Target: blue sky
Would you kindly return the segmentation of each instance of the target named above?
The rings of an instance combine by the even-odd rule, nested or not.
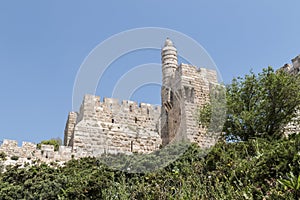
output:
[[[199,0],[191,1],[126,0],[122,1],[81,1],[67,0],[35,1],[31,0],[23,1],[4,1],[0,2],[0,83],[1,87],[0,100],[1,119],[0,132],[0,141],[4,138],[26,141],[38,142],[42,140],[57,137],[63,138],[63,134],[67,113],[72,110],[72,99],[73,85],[80,66],[86,57],[96,45],[113,35],[132,28],[151,27],[160,27],[172,29],[183,33],[194,39],[204,47],[216,63],[225,83],[229,83],[233,77],[245,75],[251,68],[256,72],[269,65],[277,68],[286,63],[300,53],[299,1],[273,1],[269,0],[251,1],[230,0],[224,1],[218,0],[203,1]],[[160,62],[160,52],[154,51],[144,51],[133,54],[114,63],[115,67],[113,72],[117,73],[118,68],[152,62]],[[148,92],[138,91],[132,99],[143,101],[149,99],[150,103],[159,103],[159,86],[149,87],[144,91],[154,91],[154,95],[147,96]],[[101,91],[97,91],[97,95],[106,96]]]

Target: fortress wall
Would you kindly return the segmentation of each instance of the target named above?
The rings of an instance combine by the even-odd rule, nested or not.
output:
[[[0,147],[0,152],[4,152],[6,155],[6,164],[18,164],[23,165],[26,161],[27,163],[31,163],[34,161],[39,160],[44,162],[49,163],[53,161],[67,161],[71,159],[73,154],[71,151],[71,147],[61,146],[60,147],[58,151],[54,151],[54,146],[52,145],[46,145],[42,144],[41,149],[37,149],[37,148],[36,144],[29,142],[23,142],[21,147],[18,146],[18,142],[14,140],[11,140],[5,139]],[[11,160],[12,156],[17,156],[17,161]],[[73,156],[77,157],[79,156],[75,155]]]
[[[76,126],[74,134],[74,145],[73,149],[75,153],[80,153],[81,149],[89,155],[97,156],[106,153],[116,154],[117,153],[129,153],[133,152],[144,153],[149,153],[153,151],[158,149],[161,142],[160,136],[156,132],[143,129],[136,126],[132,126],[128,125],[100,122],[94,123],[90,121],[82,121]]]
[[[197,67],[190,65],[185,64],[181,64],[179,71],[179,76],[181,79],[181,86],[183,102],[182,109],[182,118],[184,127],[186,131],[187,137],[189,141],[198,143],[202,147],[209,147],[213,142],[211,138],[206,136],[206,129],[199,124],[198,119],[198,112],[200,108],[204,105],[209,102],[210,84],[212,82],[217,83],[217,76],[216,71],[203,68],[198,69]]]
[[[74,131],[75,126],[77,121],[77,113],[75,112],[70,112],[68,115],[67,123],[66,124],[64,134],[64,145],[67,146],[72,146],[72,142],[73,140],[72,135]]]
[[[203,68],[198,69],[197,67],[186,64],[182,64],[176,69],[174,77],[170,81],[170,88],[162,87],[162,98],[168,105],[164,105],[164,109],[167,109],[167,114],[163,113],[162,117],[166,118],[167,124],[167,128],[162,130],[162,134],[163,146],[175,139],[176,140],[188,139],[189,141],[198,143],[201,146],[208,146],[211,144],[209,138],[203,137],[206,130],[203,126],[199,126],[198,117],[198,112],[200,107],[209,102],[210,82],[217,82],[217,76],[216,71]],[[164,123],[162,119],[162,125]]]
[[[158,132],[157,126],[157,122],[160,116],[160,106],[155,106],[148,104],[143,103],[139,104],[137,102],[129,101],[124,101],[120,104],[117,102],[109,98],[105,98],[103,103],[102,101],[97,109],[100,109],[104,112],[99,112],[98,119],[99,120],[104,122],[122,124],[126,124],[134,126],[137,126],[141,128],[152,130],[157,130]],[[105,119],[102,118],[104,113]]]
[[[285,128],[285,135],[287,135],[295,133],[300,133],[300,128],[298,123],[300,116],[300,111],[297,111],[297,116],[292,119],[291,122],[289,122]]]
[[[300,70],[299,71],[300,67],[300,55],[296,56],[296,57],[292,59],[293,66],[295,73],[295,74],[299,72]]]
[[[159,134],[160,127],[158,122],[160,117],[160,107],[144,103],[138,104],[132,101],[124,101],[120,104],[117,99],[109,98],[104,98],[102,102],[100,101],[100,97],[92,95],[86,95],[82,104],[77,122],[73,131],[69,145],[73,147],[73,151],[83,156],[92,155],[99,155],[104,153],[137,152],[147,153],[156,150],[161,143],[161,140]]]
[[[109,123],[124,124],[135,126],[146,129],[159,131],[157,124],[161,111],[160,106],[154,106],[150,104],[143,103],[139,104],[137,102],[129,101],[124,101],[120,104],[117,99],[109,98],[104,98],[103,102],[100,101],[100,97],[92,95],[85,95],[85,97],[80,110],[79,116],[77,121],[85,120],[98,121]]]
[[[199,102],[200,106],[198,106],[197,110],[210,101],[210,93],[216,88],[211,86],[214,85],[219,85],[218,82],[217,77],[217,73],[215,70],[203,68],[201,68],[198,70],[200,74],[200,79],[201,81],[199,87],[200,85],[200,91],[199,95],[202,97],[198,99],[202,102]],[[215,135],[219,133],[207,133],[207,129],[200,124],[198,124],[198,137],[196,141],[200,147],[206,148],[210,147],[215,144],[216,139]],[[200,94],[203,92],[205,94]]]
[[[300,55],[297,56],[291,60],[292,62],[292,64],[286,64],[279,69],[280,70],[284,70],[284,71],[294,75],[296,75],[300,73]],[[297,113],[296,117],[295,117],[286,125],[285,130],[285,135],[293,134],[294,133],[298,133],[300,132],[300,128],[297,122],[299,121],[300,116],[300,112],[298,109]]]

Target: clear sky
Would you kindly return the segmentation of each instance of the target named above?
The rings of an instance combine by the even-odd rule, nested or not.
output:
[[[229,83],[233,77],[245,75],[251,68],[256,72],[269,65],[277,68],[286,63],[300,53],[300,28],[299,24],[300,14],[300,0],[283,1],[260,0],[254,1],[228,0],[206,0],[183,1],[171,0],[119,0],[101,1],[95,0],[83,1],[69,0],[27,1],[3,0],[0,4],[0,83],[1,87],[0,102],[1,119],[0,126],[0,141],[4,138],[34,142],[55,137],[62,137],[68,112],[72,110],[72,95],[75,78],[81,64],[92,49],[101,42],[113,35],[132,28],[151,27],[162,27],[179,31],[194,39],[204,47],[216,63],[225,83]],[[160,52],[144,51],[140,53],[128,55],[128,59],[121,59],[115,64],[118,68],[151,62],[160,62]],[[133,99],[143,101],[149,99],[150,103],[159,103],[159,91],[156,85],[157,98],[151,98],[142,92]],[[107,94],[96,93],[102,97]]]

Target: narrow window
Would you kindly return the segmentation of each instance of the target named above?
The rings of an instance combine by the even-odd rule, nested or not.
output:
[[[174,92],[170,91],[170,101],[173,102],[173,93]]]
[[[131,141],[131,152],[133,152],[133,141]]]
[[[132,105],[129,106],[129,111],[132,112]]]
[[[188,101],[189,95],[189,88],[185,86],[184,85],[185,95],[185,96]]]
[[[191,93],[190,100],[193,104],[194,103],[194,99],[195,95],[194,92],[195,94],[194,89],[195,88],[191,88]]]
[[[114,123],[114,119],[112,119],[112,123]]]
[[[138,119],[137,121],[137,117],[135,117],[135,123],[137,123]]]

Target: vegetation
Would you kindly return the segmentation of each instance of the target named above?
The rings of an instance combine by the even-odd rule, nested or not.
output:
[[[200,123],[208,128],[208,130],[217,125],[224,124],[223,128],[224,136],[227,141],[246,141],[257,137],[272,140],[280,139],[284,133],[284,127],[297,115],[296,111],[299,107],[300,103],[300,80],[299,75],[291,75],[282,70],[274,71],[270,66],[260,73],[256,74],[252,72],[244,77],[240,77],[233,79],[232,83],[226,86],[226,102],[224,101],[225,97],[224,92],[219,88],[215,88],[210,95],[211,102],[205,105],[199,112],[199,119]],[[300,117],[298,121],[294,121],[295,125],[299,124]],[[212,130],[219,130],[216,127]]]
[[[226,121],[224,128],[225,134],[211,150],[206,153],[196,145],[177,144],[169,147],[166,150],[147,155],[138,155],[134,156],[120,155],[113,157],[106,155],[100,158],[83,158],[78,160],[72,159],[64,167],[41,164],[25,168],[13,167],[8,167],[6,172],[0,173],[0,199],[156,199],[264,199],[279,199],[286,200],[300,198],[300,134],[292,134],[287,137],[283,137],[284,126],[294,117],[295,111],[300,104],[299,91],[300,84],[297,76],[291,76],[281,71],[275,73],[271,67],[257,75],[251,73],[243,78],[235,79],[226,89],[227,108]],[[209,130],[219,130],[219,124],[222,120],[217,113],[224,113],[223,104],[224,91],[218,89],[214,100],[200,111],[199,117],[201,124],[207,126]],[[172,162],[164,162],[166,160],[175,158],[180,152],[184,152],[179,159]]]
[[[6,160],[6,154],[4,152],[0,152],[0,159],[1,161]]]
[[[55,138],[48,140],[44,140],[37,144],[37,148],[40,149],[41,149],[41,145],[43,144],[46,145],[53,145],[54,147],[54,151],[58,151],[59,149],[59,147],[61,144],[62,143],[60,138]]]
[[[5,153],[1,151],[0,154],[0,173],[3,171],[4,167],[3,163],[6,159],[6,154]]]
[[[298,75],[290,75],[282,70],[274,72],[273,68],[269,67],[267,69],[263,69],[263,71],[257,75],[252,72],[243,78],[240,77],[232,81],[232,84],[228,85],[226,94],[227,106],[227,119],[224,128],[227,138],[237,140],[247,141],[251,138],[260,137],[267,138],[271,140],[281,138],[283,134],[284,127],[296,114],[296,110],[300,104],[300,79]]]
[[[13,155],[15,156],[11,156],[11,160],[13,160],[17,161],[19,158],[20,157]]]
[[[298,153],[300,140],[300,136],[293,136],[289,138],[271,142],[265,139],[248,140],[247,142],[229,143],[220,142],[205,156],[197,145],[190,146],[184,154],[176,161],[155,172],[145,173],[130,173],[111,169],[95,158],[83,158],[79,160],[70,160],[65,167],[58,167],[54,168],[43,164],[25,168],[11,167],[0,176],[0,199],[50,199],[294,199],[298,186],[287,187],[281,183],[289,179],[291,173],[298,178],[300,171],[300,157]]]

